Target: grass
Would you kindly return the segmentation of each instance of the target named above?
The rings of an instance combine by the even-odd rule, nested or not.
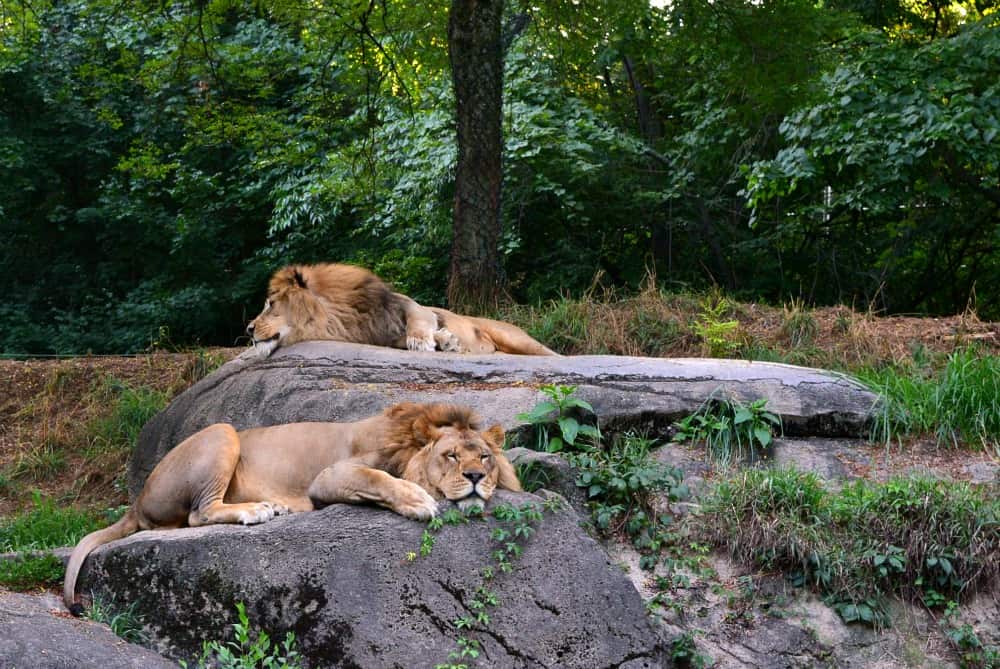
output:
[[[91,599],[91,604],[84,614],[86,618],[109,626],[114,634],[128,642],[140,644],[146,642],[146,636],[143,630],[143,624],[137,612],[137,601],[125,606],[121,606],[113,599],[107,599],[95,594]]]
[[[5,520],[0,525],[0,553],[14,552],[37,551],[75,544],[86,534],[105,524],[95,514],[71,508],[57,508],[52,499],[44,499],[37,491],[33,494],[34,508],[26,512]],[[17,590],[25,590],[57,584],[63,579],[64,567],[61,560],[52,555],[41,555],[0,561],[0,585]]]
[[[972,347],[951,352],[941,370],[934,370],[931,361],[919,357],[908,364],[861,370],[857,375],[884,398],[883,408],[873,428],[872,440],[887,444],[908,437],[924,434],[934,434],[939,444],[952,446],[964,443],[980,446],[1000,456],[1000,356],[982,356]]]
[[[98,396],[108,400],[111,407],[110,413],[98,416],[89,424],[87,432],[93,446],[100,450],[131,451],[144,424],[166,406],[169,400],[169,393],[146,387],[132,387],[113,377],[104,377],[97,391]]]
[[[701,529],[707,541],[724,548],[740,563],[766,569],[779,569],[791,575],[793,582],[818,589],[847,622],[858,621],[876,625],[886,622],[885,599],[891,594],[937,609],[1000,577],[1000,499],[988,491],[963,483],[913,477],[892,479],[886,483],[860,481],[833,493],[825,489],[814,474],[788,470],[749,470],[720,483],[704,502]]]
[[[57,507],[51,499],[44,498],[37,491],[33,494],[34,508],[5,520],[0,525],[0,552],[18,552],[49,549],[75,544],[86,534],[104,525],[104,520],[92,512],[66,507]]]

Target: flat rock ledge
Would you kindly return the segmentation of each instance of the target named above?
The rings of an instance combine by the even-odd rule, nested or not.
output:
[[[543,397],[537,386],[548,383],[577,386],[577,394],[593,406],[606,433],[635,428],[655,436],[665,434],[674,421],[697,410],[708,398],[768,399],[768,408],[782,417],[786,434],[797,436],[857,437],[866,433],[879,398],[852,378],[836,373],[775,363],[711,359],[676,359],[605,356],[552,357],[423,353],[335,342],[306,342],[279,350],[269,358],[244,357],[233,360],[180,395],[142,430],[129,473],[129,489],[134,498],[157,461],[178,442],[212,423],[228,422],[240,429],[298,421],[350,421],[370,416],[399,401],[442,401],[471,405],[490,423],[499,423],[507,430],[525,429],[517,414],[528,411]]]
[[[641,597],[621,569],[611,564],[605,551],[581,529],[579,517],[565,504],[560,511],[546,511],[509,573],[498,573],[490,585],[499,603],[487,609],[489,625],[457,630],[453,621],[476,613],[469,605],[482,580],[481,569],[493,563],[495,519],[479,519],[439,530],[431,554],[413,559],[426,526],[383,509],[335,504],[319,511],[280,517],[257,527],[217,526],[140,533],[97,550],[85,564],[80,590],[135,603],[155,648],[167,658],[189,659],[199,654],[203,640],[230,640],[236,601],[245,601],[252,626],[281,641],[288,630],[295,632],[300,650],[310,667],[410,669],[446,663],[460,636],[479,641],[482,653],[476,665],[507,668],[548,667],[564,669],[640,669],[666,666],[669,653],[660,630],[647,615]],[[524,493],[498,492],[491,504],[543,503],[541,498]]]
[[[75,619],[66,612],[60,599],[53,595],[35,596],[0,590],[0,667],[22,669],[79,669],[85,667],[99,667],[103,669],[154,669],[176,667],[174,663],[145,648],[124,641],[115,635],[107,626],[84,620]]]

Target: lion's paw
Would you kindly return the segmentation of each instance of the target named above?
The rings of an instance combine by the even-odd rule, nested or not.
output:
[[[399,481],[405,485],[397,491],[396,498],[392,506],[393,510],[406,517],[418,520],[429,520],[437,514],[438,509],[436,500],[419,485],[406,481]]]
[[[288,508],[283,505],[270,502],[260,502],[252,505],[250,509],[240,511],[238,515],[238,522],[245,525],[257,524],[269,521],[276,516],[288,512]]]
[[[421,337],[407,336],[406,341],[407,349],[411,351],[417,351],[430,352],[435,350],[435,342],[433,336]]]
[[[434,338],[438,349],[444,352],[462,352],[463,350],[459,338],[450,331],[445,328],[440,328],[434,332]]]

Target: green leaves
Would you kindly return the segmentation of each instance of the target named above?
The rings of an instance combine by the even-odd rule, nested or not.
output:
[[[536,426],[537,434],[536,446],[538,450],[556,453],[566,448],[573,450],[578,448],[577,437],[581,435],[592,441],[600,440],[600,431],[596,426],[582,424],[570,413],[581,409],[593,414],[593,408],[589,403],[573,395],[577,387],[548,384],[540,387],[540,391],[550,399],[537,403],[531,411],[518,414],[518,419]],[[558,436],[550,435],[550,430],[558,427]]]

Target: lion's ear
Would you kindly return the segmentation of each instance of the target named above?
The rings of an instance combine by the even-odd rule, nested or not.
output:
[[[495,453],[500,453],[505,439],[505,435],[504,431],[500,425],[497,424],[482,432],[481,435]]]

